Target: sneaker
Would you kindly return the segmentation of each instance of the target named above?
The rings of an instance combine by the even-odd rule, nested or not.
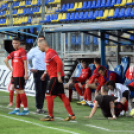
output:
[[[66,121],[75,120],[75,115],[71,115],[73,116],[69,116],[65,119],[62,121]]]
[[[94,103],[88,102],[85,103],[91,108],[95,107],[94,106]]]
[[[83,100],[79,102],[77,102],[77,105],[81,105],[85,103],[85,104],[87,103]]]
[[[11,115],[14,114],[18,115],[19,114],[19,110],[14,109],[13,111],[8,113],[9,114]]]
[[[43,114],[48,112],[42,109],[37,109],[36,112],[36,114],[42,114],[43,112]]]
[[[14,105],[12,104],[14,103],[10,102],[7,107],[12,107]]]
[[[88,101],[85,103],[89,106],[93,104],[92,101]]]
[[[54,121],[54,118],[50,116],[46,116],[48,117],[42,118],[41,117],[40,121]]]
[[[22,116],[27,115],[29,115],[29,110],[24,110],[20,113],[16,115],[18,115]]]
[[[120,116],[125,116],[125,110],[123,110],[120,112]]]

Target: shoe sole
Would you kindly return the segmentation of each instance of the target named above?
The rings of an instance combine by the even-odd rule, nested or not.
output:
[[[41,119],[39,120],[42,121],[54,121],[54,119],[49,120]]]
[[[17,114],[17,115],[22,116],[29,115],[29,113],[22,115]]]

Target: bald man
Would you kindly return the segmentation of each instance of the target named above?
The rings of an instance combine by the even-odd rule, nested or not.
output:
[[[76,119],[75,118],[75,116],[71,108],[70,103],[67,97],[65,96],[63,84],[64,78],[63,65],[61,60],[58,55],[56,51],[50,48],[49,47],[45,39],[43,39],[39,41],[38,44],[39,49],[43,52],[45,52],[45,56],[46,70],[44,73],[41,78],[43,81],[45,78],[46,74],[49,74],[50,78],[50,82],[48,83],[45,96],[46,96],[48,112],[49,114],[48,116],[40,120],[43,121],[53,121],[54,119],[53,113],[54,99],[55,98],[58,96],[63,102],[66,109],[69,115],[64,121],[68,121]]]

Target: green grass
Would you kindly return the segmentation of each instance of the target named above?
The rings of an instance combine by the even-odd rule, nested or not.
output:
[[[12,111],[12,109],[7,109],[6,107],[7,105],[9,100],[8,93],[2,92],[0,92],[0,134],[51,134],[65,134],[69,133],[90,134],[108,134],[106,133],[115,134],[121,134],[121,133],[125,134],[129,134],[134,133],[134,119],[132,118],[125,117],[121,117],[116,120],[109,120],[103,117],[99,108],[97,112],[92,119],[86,119],[83,117],[89,115],[91,108],[90,108],[86,106],[80,106],[76,105],[76,101],[74,100],[71,104],[71,105],[76,116],[76,121],[78,122],[63,122],[62,119],[66,118],[68,115],[61,100],[57,97],[55,100],[54,107],[54,112],[55,120],[52,122],[41,122],[40,119],[46,115],[40,115],[34,114],[36,109],[35,108],[35,98],[33,97],[28,97],[28,106],[29,104],[30,115],[26,116],[8,115],[8,112]],[[107,131],[103,129],[97,128],[94,127],[99,127],[104,128],[109,130]],[[46,111],[46,100],[45,102],[44,107]],[[15,105],[15,96],[14,98],[14,107]],[[91,126],[86,126],[86,125],[90,125]],[[108,131],[111,130],[113,131]]]

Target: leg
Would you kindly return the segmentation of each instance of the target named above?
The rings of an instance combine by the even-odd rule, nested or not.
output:
[[[82,85],[81,83],[76,83],[75,86],[75,88],[77,92],[80,96],[83,96],[82,89],[81,91]]]
[[[8,106],[12,106],[13,105],[13,101],[14,91],[14,84],[11,84],[11,86],[9,94],[9,102],[10,102]]]

